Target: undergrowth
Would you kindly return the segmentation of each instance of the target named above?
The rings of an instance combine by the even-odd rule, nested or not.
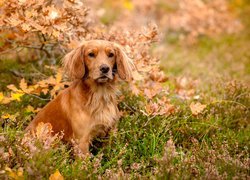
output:
[[[1,155],[0,166],[2,170],[0,176],[3,178],[12,173],[17,174],[22,171],[25,178],[42,178],[46,179],[58,169],[67,180],[73,177],[77,179],[90,178],[117,178],[121,177],[134,179],[141,178],[174,178],[183,177],[184,179],[195,178],[203,178],[230,179],[234,177],[241,179],[247,178],[249,174],[249,136],[250,132],[249,125],[249,88],[238,82],[220,83],[214,84],[212,90],[208,93],[202,95],[201,100],[207,106],[204,112],[196,116],[192,115],[189,106],[190,100],[179,99],[174,90],[169,92],[170,102],[176,106],[175,113],[165,116],[156,115],[148,116],[143,113],[146,98],[125,93],[124,101],[119,103],[119,109],[125,113],[120,120],[117,128],[111,133],[109,138],[105,139],[97,139],[91,148],[92,156],[83,158],[77,156],[72,146],[61,142],[59,137],[53,140],[48,149],[44,143],[39,141],[34,143],[34,148],[32,152],[26,146],[23,141],[25,128],[32,119],[35,114],[27,111],[27,106],[41,107],[45,105],[47,101],[26,95],[23,97],[21,102],[13,102],[5,106],[1,106],[1,116],[3,117],[6,112],[12,115],[8,118],[1,118],[0,139],[0,151]],[[4,74],[7,76],[13,76],[9,73]],[[11,168],[11,172],[6,169],[6,167]],[[174,82],[169,81],[174,87]]]
[[[47,179],[58,170],[65,179],[191,179],[249,179],[250,175],[249,165],[250,131],[249,121],[250,117],[249,61],[250,57],[249,51],[250,43],[249,29],[235,35],[223,35],[214,39],[205,37],[200,38],[197,44],[188,47],[182,44],[168,39],[161,44],[164,48],[164,55],[162,59],[162,68],[169,79],[163,84],[168,93],[165,94],[175,109],[167,115],[158,115],[145,113],[148,99],[141,95],[133,95],[126,90],[127,86],[122,90],[119,104],[119,108],[123,115],[117,126],[110,134],[108,138],[96,139],[91,148],[92,156],[83,156],[76,147],[69,143],[62,143],[60,135],[46,139],[42,135],[38,138],[32,138],[26,135],[24,131],[28,124],[35,116],[37,108],[41,108],[49,102],[49,95],[36,96],[27,94],[22,96],[20,101],[13,101],[8,104],[0,105],[0,179]],[[10,84],[18,85],[23,77],[29,85],[52,75],[53,71],[45,68],[46,60],[41,66],[36,62],[28,62],[21,64],[15,60],[0,59],[0,92],[7,93],[8,89],[6,86]],[[190,108],[191,102],[200,102],[206,105],[205,109],[197,115],[193,114]],[[115,18],[111,16],[101,20],[108,24]],[[245,26],[249,27],[249,18],[243,18]],[[152,100],[164,98],[160,93]],[[157,49],[157,45],[152,50]]]

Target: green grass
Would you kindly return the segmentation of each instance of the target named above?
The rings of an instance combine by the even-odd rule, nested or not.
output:
[[[24,113],[25,107],[30,103],[34,106],[39,106],[45,102],[25,96],[21,102],[14,102],[7,106],[1,107],[1,112],[16,113],[16,108],[20,114],[15,120],[1,120],[0,134],[6,139],[0,141],[1,148],[3,148],[5,153],[11,150],[13,155],[9,155],[8,159],[0,159],[1,169],[4,169],[6,165],[16,171],[20,167],[24,168],[24,178],[40,178],[47,179],[57,168],[66,179],[77,178],[75,179],[104,177],[106,178],[120,176],[135,179],[140,178],[152,178],[153,176],[159,178],[187,178],[211,176],[217,178],[222,178],[225,173],[230,180],[233,177],[245,177],[249,172],[246,161],[249,157],[249,108],[249,89],[245,89],[241,84],[237,84],[233,92],[230,87],[219,83],[216,88],[212,88],[214,91],[204,95],[203,100],[208,106],[203,114],[194,117],[189,110],[189,101],[173,98],[175,92],[169,93],[169,97],[177,108],[177,112],[167,117],[163,116],[147,117],[138,111],[144,109],[141,105],[144,101],[142,97],[138,97],[127,95],[125,101],[119,104],[119,109],[128,113],[120,120],[117,131],[110,135],[108,139],[97,140],[96,146],[91,149],[94,156],[83,160],[75,155],[71,147],[56,140],[51,148],[45,149],[43,143],[39,142],[35,143],[38,150],[32,153],[27,148],[22,145],[23,130],[32,118],[33,114]],[[212,95],[218,102],[211,103],[208,96]],[[174,149],[166,143],[172,138],[174,145]],[[106,145],[99,146],[100,142]],[[0,176],[5,177],[6,173]]]

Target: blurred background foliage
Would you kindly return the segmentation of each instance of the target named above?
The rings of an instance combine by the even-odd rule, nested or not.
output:
[[[60,174],[57,168],[66,179],[77,178],[114,178],[135,179],[140,178],[189,179],[195,178],[218,179],[249,179],[250,90],[250,0],[87,0],[83,1],[77,0],[64,1],[60,0],[49,1],[45,0],[0,0],[0,126],[0,169],[0,177],[23,178],[48,178],[53,174],[57,178]],[[41,108],[61,90],[70,84],[60,68],[60,60],[69,51],[79,45],[82,40],[103,39],[120,43],[136,64],[138,72],[134,72],[134,81],[128,85],[121,84],[121,91],[123,95],[119,95],[119,108],[123,115],[115,132],[107,139],[97,139],[91,150],[94,156],[85,158],[84,161],[73,145],[69,146],[61,143],[58,136],[53,138],[46,145],[46,138],[42,140],[25,135],[23,130]],[[104,142],[105,146],[98,146]]]

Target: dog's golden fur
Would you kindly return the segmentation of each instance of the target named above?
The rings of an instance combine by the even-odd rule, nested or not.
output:
[[[105,135],[116,123],[119,118],[119,113],[116,100],[116,89],[115,85],[117,81],[117,73],[121,80],[130,80],[132,76],[131,73],[132,62],[126,55],[119,45],[108,41],[100,40],[94,40],[90,41],[86,41],[79,47],[67,54],[63,60],[64,67],[69,76],[74,80],[70,87],[64,90],[53,100],[44,107],[37,115],[27,128],[27,130],[34,131],[39,122],[51,123],[53,132],[56,133],[63,131],[64,135],[63,139],[67,141],[73,138],[78,141],[79,146],[83,153],[88,153],[89,149],[89,145],[94,137]]]

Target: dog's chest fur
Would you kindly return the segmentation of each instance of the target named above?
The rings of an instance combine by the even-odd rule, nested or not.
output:
[[[71,121],[74,134],[73,135],[75,138],[80,139],[86,137],[92,139],[93,137],[105,135],[108,130],[113,126],[114,126],[116,122],[119,118],[119,115],[116,101],[115,97],[115,93],[111,90],[106,88],[98,88],[97,90],[89,94],[88,97],[87,101],[83,106],[71,107],[74,111],[73,115],[76,115],[71,117]]]

